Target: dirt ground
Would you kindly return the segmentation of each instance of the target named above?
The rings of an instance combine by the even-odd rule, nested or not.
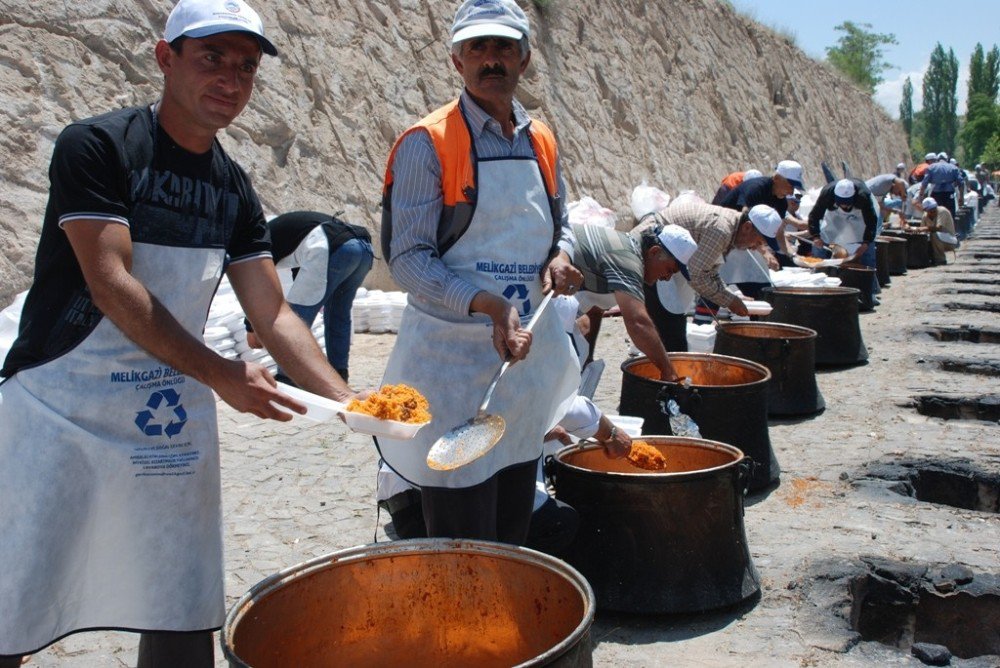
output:
[[[902,568],[936,577],[949,565],[963,565],[979,583],[996,583],[1000,573],[1000,514],[922,501],[893,491],[913,468],[938,464],[958,466],[981,481],[982,493],[996,495],[1000,473],[1000,430],[996,414],[1000,383],[997,311],[1000,307],[1000,213],[994,205],[948,266],[914,270],[893,279],[876,311],[859,316],[870,363],[817,373],[827,410],[811,418],[770,421],[770,439],[782,471],[779,485],[747,498],[744,525],[763,593],[759,597],[733,609],[704,614],[647,617],[599,613],[592,629],[596,666],[821,666],[922,665],[908,650],[865,640],[851,627],[851,585],[879,568]],[[229,604],[266,576],[311,558],[356,545],[386,540],[387,515],[378,517],[373,499],[377,457],[369,439],[333,425],[296,420],[288,424],[267,423],[220,406],[225,517],[227,591]],[[134,666],[136,638],[125,633],[93,632],[69,637],[30,659],[29,666]],[[609,320],[601,333],[597,354],[608,363],[595,398],[603,410],[616,411],[628,345],[620,320]],[[395,336],[360,334],[352,347],[352,381],[359,387],[374,387],[380,377]],[[986,419],[944,419],[918,413],[916,398],[929,396],[986,398],[978,404],[966,404],[966,415],[979,407]],[[980,629],[997,644],[1000,625],[1000,598],[994,588],[969,617],[954,616],[954,623]],[[936,327],[975,339],[969,332],[985,332],[981,341],[939,341],[927,331]],[[952,660],[952,666],[1000,666],[1000,656]],[[924,400],[931,409],[951,404]],[[226,665],[219,651],[216,664]]]

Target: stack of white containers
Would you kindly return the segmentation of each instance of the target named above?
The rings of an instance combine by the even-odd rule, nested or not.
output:
[[[379,290],[366,291],[363,295],[360,289],[352,307],[352,315],[354,332],[366,332],[377,333],[398,332],[406,302],[406,295],[402,292],[386,292]]]

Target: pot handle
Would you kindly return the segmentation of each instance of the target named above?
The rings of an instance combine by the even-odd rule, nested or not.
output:
[[[658,391],[656,399],[661,408],[662,413],[669,417],[669,413],[666,410],[666,403],[671,399],[676,401],[682,413],[687,413],[689,408],[697,408],[701,406],[702,398],[697,388],[693,387],[686,387],[677,383],[667,383]]]
[[[549,480],[553,487],[555,487],[556,479],[555,455],[546,455],[543,460],[543,464],[542,468],[544,477]]]
[[[744,499],[747,495],[749,490],[749,482],[758,465],[749,455],[745,455],[737,467],[737,483],[742,492]],[[745,504],[743,510],[745,515]]]

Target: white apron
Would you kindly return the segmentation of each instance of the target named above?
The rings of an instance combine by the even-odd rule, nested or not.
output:
[[[865,222],[861,210],[856,206],[848,213],[835,206],[826,212],[820,224],[820,238],[827,244],[833,243],[845,248],[849,255],[853,255],[863,242],[865,230]]]
[[[686,314],[693,306],[697,295],[686,278],[678,271],[667,281],[659,280],[656,284],[657,294],[664,309],[675,315]]]
[[[71,352],[37,367],[23,370],[0,386],[0,537],[0,654],[28,654],[71,632],[91,628],[175,631],[205,630],[220,627],[224,618],[219,458],[215,402],[211,390],[147,355],[106,318]],[[133,275],[153,293],[191,334],[200,336],[223,269],[224,250],[174,248],[136,243],[133,247]]]
[[[317,225],[303,239],[293,253],[280,260],[276,265],[279,270],[299,268],[294,280],[286,291],[286,298],[289,303],[310,306],[319,304],[326,295],[330,260],[329,241],[323,225]]]
[[[560,406],[572,397],[580,378],[580,367],[556,309],[547,308],[534,327],[531,349],[526,359],[511,366],[498,385],[488,410],[504,417],[507,430],[497,445],[484,456],[452,471],[434,471],[425,464],[428,450],[440,436],[474,416],[488,384],[502,362],[492,345],[492,323],[484,314],[467,317],[449,313],[410,295],[382,383],[405,383],[417,388],[428,398],[433,419],[413,440],[377,439],[382,459],[402,477],[417,486],[460,488],[477,485],[504,468],[540,457],[543,437],[561,415]],[[441,259],[454,273],[484,290],[507,297],[526,319],[542,300],[540,271],[546,262],[553,238],[553,225],[546,192],[537,163],[531,159],[483,160],[478,163],[478,203],[469,228]]]
[[[727,254],[719,273],[720,277],[725,283],[730,284],[749,282],[758,283],[766,283],[770,281],[767,261],[763,254],[757,250],[743,249],[734,249]]]

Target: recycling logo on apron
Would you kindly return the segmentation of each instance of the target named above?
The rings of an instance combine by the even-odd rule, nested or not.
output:
[[[183,406],[180,402],[180,396],[178,392],[170,388],[152,392],[145,405],[145,409],[137,412],[135,424],[146,436],[155,437],[165,435],[169,438],[176,436],[181,432],[187,421],[187,414]]]

